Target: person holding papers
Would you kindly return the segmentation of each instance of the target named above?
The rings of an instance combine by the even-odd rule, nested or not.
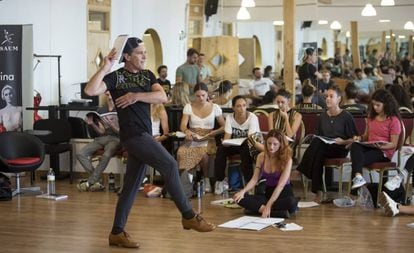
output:
[[[224,126],[224,120],[221,109],[218,105],[208,101],[208,88],[206,84],[202,83],[199,83],[194,86],[194,92],[195,100],[190,104],[184,106],[180,127],[181,131],[186,134],[184,144],[179,147],[177,154],[178,165],[180,170],[191,170],[200,164],[204,177],[204,188],[206,192],[211,192],[211,188],[210,181],[208,177],[208,165],[209,159],[207,155],[215,153],[215,142],[214,137],[218,134],[222,133]],[[215,121],[216,119],[220,127],[219,129],[214,130]]]
[[[342,98],[342,94],[340,90],[337,86],[332,86],[328,88],[326,97],[327,111],[321,114],[319,118],[319,123],[315,134],[321,138],[313,138],[309,146],[306,150],[299,165],[298,164],[297,170],[304,174],[308,178],[312,180],[312,185],[311,189],[313,193],[317,193],[315,200],[316,202],[320,202],[322,193],[321,189],[323,166],[326,158],[340,158],[345,157],[348,153],[346,146],[353,142],[353,137],[357,135],[355,123],[351,114],[344,110],[340,109],[339,105]],[[332,144],[325,142],[323,137],[327,137],[335,140]]]
[[[251,179],[243,189],[235,194],[233,198],[238,204],[246,209],[246,213],[261,214],[262,218],[275,217],[287,218],[297,211],[298,200],[294,196],[293,191],[289,180],[292,167],[292,150],[289,146],[284,134],[277,130],[273,129],[267,134],[265,141],[265,151],[259,154],[256,163],[253,175]],[[254,196],[247,193],[255,187],[259,180],[263,180],[265,185],[264,190],[259,190],[257,186]]]
[[[366,182],[362,175],[362,170],[364,166],[377,162],[388,162],[391,160],[397,146],[399,137],[401,130],[400,116],[397,102],[391,93],[384,89],[378,89],[372,96],[371,102],[369,106],[369,110],[366,130],[363,136],[357,137],[351,147],[352,173],[354,177],[352,181],[352,189],[358,188],[366,184]],[[368,141],[369,146],[358,142],[360,141]]]
[[[223,193],[224,189],[224,185],[225,171],[227,163],[227,157],[237,154],[240,154],[241,160],[241,168],[246,181],[250,180],[253,173],[252,169],[253,167],[253,158],[250,156],[249,149],[247,142],[247,137],[250,135],[260,131],[259,122],[256,115],[247,111],[247,100],[242,96],[235,96],[232,100],[232,106],[234,113],[227,116],[224,131],[224,141],[217,149],[215,161],[215,176],[217,180],[215,186],[215,194],[219,195]],[[259,142],[258,145],[262,145]]]

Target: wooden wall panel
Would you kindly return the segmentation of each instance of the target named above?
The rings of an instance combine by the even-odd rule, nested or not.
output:
[[[243,38],[239,39],[239,51],[241,55],[244,59],[244,61],[239,67],[240,78],[243,79],[252,79],[252,69],[257,66],[256,65],[256,44],[254,39],[252,38]]]

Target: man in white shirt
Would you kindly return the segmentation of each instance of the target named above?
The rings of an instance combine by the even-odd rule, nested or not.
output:
[[[249,88],[251,98],[255,100],[261,100],[262,98],[266,93],[266,92],[270,90],[273,85],[273,83],[270,79],[262,77],[262,73],[260,69],[261,68],[255,67],[252,72],[254,79],[251,84],[250,89]]]

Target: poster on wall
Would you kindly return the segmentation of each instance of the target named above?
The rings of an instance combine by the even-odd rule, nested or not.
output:
[[[22,131],[22,25],[0,25],[0,89],[1,93],[0,106],[0,132],[9,131]]]

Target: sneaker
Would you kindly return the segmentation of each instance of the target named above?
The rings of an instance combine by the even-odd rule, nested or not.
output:
[[[128,248],[138,248],[141,246],[136,242],[132,241],[129,234],[125,232],[122,232],[118,234],[114,234],[110,233],[109,238],[109,245],[112,246],[116,246]]]
[[[379,202],[384,209],[385,214],[388,216],[392,217],[398,214],[399,213],[398,204],[389,196],[384,192],[382,192],[380,198]]]
[[[360,175],[355,176],[352,180],[352,184],[353,183],[351,188],[354,189],[358,188],[366,184],[366,182],[364,178]]]
[[[89,191],[94,192],[103,191],[105,188],[106,187],[99,182],[97,182],[93,184],[89,187]]]
[[[216,227],[217,226],[213,224],[208,222],[198,214],[197,214],[191,219],[186,219],[182,218],[182,225],[184,229],[189,230],[191,229],[195,230],[199,232],[208,232],[213,231]]]
[[[402,177],[401,179],[400,175],[396,175],[386,182],[384,186],[388,189],[388,190],[393,191],[398,188],[400,187],[402,181]]]
[[[85,192],[89,191],[89,186],[90,188],[88,181],[82,181],[84,182],[79,182],[81,183],[77,184],[77,189],[81,192]]]
[[[219,195],[223,194],[224,190],[224,185],[223,181],[216,181],[215,185],[215,189],[214,193],[217,195]]]
[[[210,179],[208,178],[204,178],[203,180],[204,190],[206,193],[210,193],[212,192],[212,188],[210,183]]]

